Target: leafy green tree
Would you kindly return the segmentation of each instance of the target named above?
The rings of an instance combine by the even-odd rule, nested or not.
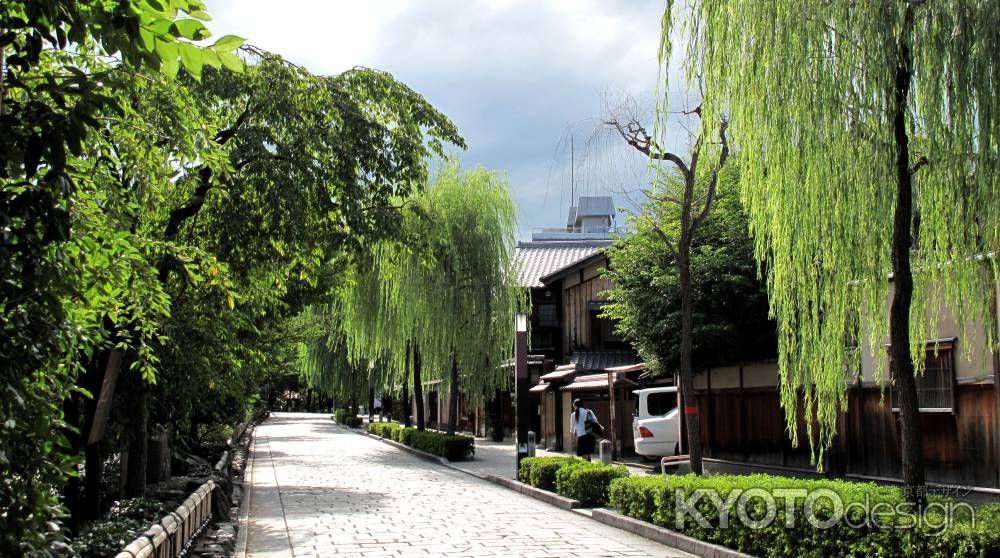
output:
[[[731,363],[775,357],[777,348],[774,322],[768,319],[767,293],[763,281],[758,278],[752,240],[747,230],[747,217],[739,202],[734,180],[731,175],[721,186],[715,208],[692,244],[691,265],[693,299],[692,360],[697,370]],[[678,207],[654,194],[629,221],[634,233],[617,241],[607,252],[610,264],[605,272],[615,286],[608,293],[611,302],[603,309],[606,316],[615,320],[619,332],[630,341],[657,374],[670,374],[679,372],[680,352],[680,299],[677,262],[660,231],[661,226],[674,238],[676,234]]]
[[[694,372],[692,359],[694,319],[691,249],[699,229],[710,215],[717,196],[718,179],[730,154],[726,133],[728,123],[724,118],[719,120],[716,139],[712,138],[716,131],[708,127],[699,131],[687,160],[664,148],[661,139],[667,114],[664,108],[658,111],[658,128],[650,135],[637,118],[633,117],[628,120],[613,118],[604,123],[614,129],[628,145],[648,157],[655,170],[654,180],[659,182],[661,187],[658,192],[647,192],[662,201],[674,204],[678,209],[674,227],[670,234],[663,226],[655,229],[677,263],[680,310],[679,382],[686,418],[684,422],[688,438],[688,450],[692,471],[699,475],[702,471],[702,453],[699,418],[696,406],[688,403],[694,401]],[[701,116],[700,107],[685,114]]]
[[[987,295],[997,272],[995,260],[980,261],[979,256],[1000,248],[1000,225],[994,217],[1000,202],[1000,150],[1000,100],[992,77],[998,73],[997,11],[991,2],[896,0],[867,2],[696,2],[686,14],[688,69],[708,81],[703,107],[706,122],[728,113],[733,143],[743,158],[741,187],[755,237],[757,256],[767,267],[771,306],[778,322],[782,402],[793,441],[797,441],[799,394],[817,422],[805,421],[811,445],[820,456],[835,436],[838,413],[847,406],[848,369],[859,370],[860,349],[844,351],[849,339],[867,339],[874,351],[889,331],[892,379],[899,391],[903,480],[913,499],[920,500],[925,481],[915,377],[924,366],[925,340],[931,338],[941,301],[957,311],[960,323],[991,323]],[[669,5],[663,30],[663,59],[669,59],[675,19]],[[884,378],[884,358],[876,358],[878,379]]]
[[[345,338],[347,355],[353,366],[335,365],[313,357],[303,361],[304,373],[313,386],[332,381],[339,385],[356,385],[360,378],[325,379],[328,370],[350,375],[377,363],[383,389],[409,383],[409,370],[413,370],[414,394],[418,401],[417,428],[423,428],[420,404],[423,371],[443,379],[446,370],[450,394],[449,433],[456,429],[459,388],[463,387],[470,399],[489,394],[508,380],[498,366],[509,356],[514,312],[525,302],[512,279],[513,260],[514,212],[505,183],[499,176],[480,167],[463,172],[455,160],[443,164],[427,190],[406,202],[402,238],[376,246],[369,257],[357,261],[339,303],[331,309],[329,323],[340,324],[311,345],[310,355],[322,356],[322,352]]]
[[[241,66],[232,52],[243,40],[228,36],[207,47],[194,44],[209,37],[203,3],[197,0],[107,2],[92,0],[13,0],[0,5],[0,231],[0,325],[0,392],[0,478],[0,555],[44,554],[61,551],[57,517],[63,512],[55,491],[72,471],[62,405],[73,388],[74,377],[92,358],[94,347],[103,341],[91,335],[105,318],[91,306],[67,302],[75,296],[142,259],[126,237],[110,235],[89,241],[73,237],[71,213],[79,188],[90,180],[88,165],[80,164],[100,123],[98,114],[122,107],[106,57],[116,57],[130,69],[174,72],[181,65],[194,74],[205,64]],[[100,304],[103,294],[91,299]]]

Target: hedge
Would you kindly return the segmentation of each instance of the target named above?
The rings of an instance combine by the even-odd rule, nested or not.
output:
[[[923,521],[915,526],[912,517],[879,515],[880,526],[870,522],[875,513],[866,513],[865,509],[888,511],[907,504],[899,487],[828,480],[805,480],[765,475],[676,476],[615,479],[611,484],[609,501],[612,507],[624,515],[665,527],[708,542],[722,545],[752,555],[771,558],[807,558],[877,556],[881,557],[960,558],[1000,556],[1000,505],[982,506],[976,510],[975,525],[966,517],[956,513],[952,526],[934,529],[945,521],[944,515],[935,509],[926,514]],[[832,502],[826,496],[812,501],[811,515],[807,516],[806,499],[800,494],[788,499],[774,489],[828,490],[840,497],[844,512],[836,515]],[[706,495],[697,500],[695,490],[716,490],[728,515],[728,527],[720,528],[720,508]],[[700,525],[692,513],[681,513],[682,522],[678,524],[678,494],[705,518],[709,526]],[[763,498],[746,494],[751,489],[760,489],[772,495],[776,506],[770,511]],[[956,503],[945,498],[931,497],[932,507]],[[741,498],[750,521],[747,525],[738,516]],[[820,522],[829,520],[834,523],[826,529],[814,527],[808,517]],[[773,520],[756,526],[752,521],[762,519],[774,512]]]
[[[368,424],[368,431],[383,438],[395,439],[395,432],[403,427],[398,424],[389,422],[375,422]]]
[[[529,457],[521,460],[518,477],[521,481],[534,487],[549,491],[555,491],[556,472],[565,465],[584,461],[574,457]]]
[[[629,473],[626,467],[607,465],[591,462],[581,461],[576,463],[565,464],[557,469],[555,477],[555,492],[563,496],[580,501],[585,507],[597,507],[607,505],[609,494],[609,487],[612,481],[619,478],[628,477]]]
[[[338,424],[355,428],[361,427],[363,424],[363,418],[357,416],[346,409],[336,409],[333,418]]]
[[[434,431],[419,431],[415,428],[407,428],[395,423],[371,423],[367,426],[369,432],[428,453],[452,460],[460,460],[474,455],[474,438],[460,435],[449,435]]]

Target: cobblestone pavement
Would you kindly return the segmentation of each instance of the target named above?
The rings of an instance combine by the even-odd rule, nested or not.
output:
[[[575,512],[562,510],[469,475],[417,457],[379,441],[336,427],[326,415],[277,413],[255,430],[246,555],[254,558],[350,556],[486,556],[655,556],[690,557],[685,553],[596,522]]]

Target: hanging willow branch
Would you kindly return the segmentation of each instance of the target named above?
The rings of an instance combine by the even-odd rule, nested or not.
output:
[[[897,144],[894,123],[899,44],[911,49],[912,73],[903,116],[908,137],[914,211],[919,213],[919,230],[912,230],[914,283],[909,332],[911,360],[919,376],[925,363],[926,340],[936,338],[936,317],[943,303],[953,310],[962,327],[991,323],[988,292],[991,277],[996,277],[996,260],[976,257],[1000,248],[1000,226],[996,217],[1000,204],[1000,98],[994,89],[1000,70],[1000,17],[992,3],[960,0],[928,2],[889,0],[865,2],[734,1],[706,0],[686,6],[683,29],[676,27],[671,7],[665,12],[660,61],[666,67],[678,30],[687,48],[687,76],[707,82],[702,108],[704,122],[730,121],[730,139],[742,163],[741,188],[759,261],[766,266],[771,308],[779,327],[781,401],[792,440],[798,443],[798,418],[804,410],[818,419],[804,421],[815,459],[820,460],[836,434],[837,416],[847,405],[846,389],[859,369],[862,346],[867,345],[876,362],[875,380],[885,380],[890,261],[897,182]],[[863,339],[861,347],[851,347],[851,339]],[[985,332],[995,347],[992,330]]]
[[[419,349],[423,380],[447,379],[454,359],[459,363],[461,386],[472,401],[504,387],[509,380],[498,365],[511,354],[514,314],[526,301],[514,278],[513,246],[516,224],[514,208],[503,178],[480,167],[463,172],[455,160],[444,164],[427,190],[411,199],[404,209],[402,241],[385,241],[372,247],[368,255],[353,264],[335,305],[329,307],[328,337],[344,336],[344,354],[352,367],[328,368],[314,367],[325,372],[347,372],[369,369],[367,365],[378,362],[380,389],[395,391],[402,389],[407,363]]]

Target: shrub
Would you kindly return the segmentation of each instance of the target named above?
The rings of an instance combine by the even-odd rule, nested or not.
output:
[[[368,424],[368,431],[383,438],[395,439],[395,432],[403,427],[393,422],[376,422]]]
[[[461,460],[474,454],[474,438],[468,436],[452,435],[431,431],[415,431],[410,434],[410,440],[408,444],[416,449],[452,460]]]
[[[518,477],[521,481],[538,488],[549,491],[555,491],[556,472],[563,466],[579,462],[583,462],[583,460],[572,457],[529,457],[521,460],[520,468]]]
[[[363,425],[363,418],[357,416],[347,409],[337,409],[334,414],[334,420],[341,425],[356,428]]]
[[[163,509],[159,501],[141,498],[118,501],[112,507],[107,518],[93,523],[86,531],[72,542],[72,550],[81,558],[103,558],[116,555],[126,546],[143,533],[162,516]]]
[[[628,477],[628,469],[623,466],[617,466],[581,461],[577,463],[565,464],[557,469],[555,484],[556,492],[560,495],[580,501],[584,506],[591,507],[603,506],[608,503],[609,486],[614,479]]]
[[[977,510],[974,526],[968,517],[957,517],[950,527],[935,531],[932,526],[943,524],[944,516],[933,510],[925,516],[926,521],[917,525],[905,515],[879,517],[881,526],[866,520],[872,517],[860,504],[871,510],[876,503],[885,511],[906,503],[899,488],[864,483],[824,480],[806,480],[764,475],[720,475],[706,476],[686,475],[679,476],[614,479],[610,488],[610,505],[622,514],[678,531],[701,540],[729,547],[748,554],[778,558],[844,556],[916,557],[925,558],[1000,556],[1000,506],[984,506]],[[827,490],[837,494],[842,502],[846,517],[825,529],[813,527],[806,514],[805,498],[799,495],[788,500],[774,489]],[[774,519],[757,526],[745,524],[738,516],[740,499],[749,489],[763,489],[775,498]],[[717,491],[728,514],[728,527],[720,528],[721,515],[719,509],[707,495],[703,497],[692,507],[708,522],[708,527],[700,524],[692,514],[682,514],[683,522],[677,522],[677,497],[693,503],[695,491],[700,489]],[[745,501],[747,514],[752,521],[763,518],[770,513],[763,498],[749,496]],[[834,507],[827,497],[813,501],[812,514],[821,522],[834,518]],[[946,499],[933,499],[938,504],[952,502]]]
[[[417,432],[417,429],[412,427],[403,427],[392,432],[392,439],[397,442],[408,446],[412,445],[412,437],[415,432]]]

